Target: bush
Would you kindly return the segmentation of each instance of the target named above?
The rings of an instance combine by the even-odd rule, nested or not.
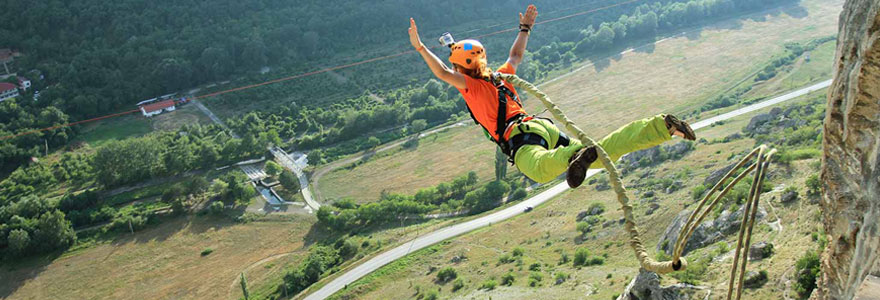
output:
[[[279,178],[280,183],[285,189],[293,192],[301,190],[299,183],[299,181],[295,174],[288,170],[283,170]]]
[[[454,292],[463,288],[465,284],[463,279],[462,278],[458,278],[453,282],[452,291]]]
[[[498,263],[500,264],[504,264],[511,263],[515,261],[514,257],[513,259],[509,254],[505,254],[498,258]]]
[[[707,189],[707,187],[701,184],[700,185],[693,187],[691,195],[693,200],[697,201],[701,200],[704,195],[704,194]]]
[[[557,272],[554,277],[556,284],[560,284],[564,282],[568,279],[568,274],[567,274],[563,272]]]
[[[514,273],[508,272],[501,277],[501,284],[505,285],[510,286],[515,282],[515,278],[513,274]]]
[[[531,272],[529,276],[529,286],[534,287],[538,286],[542,280],[543,278],[542,274],[538,272]]]
[[[570,259],[567,253],[563,252],[562,251],[560,258],[558,265],[559,264],[561,265],[567,263]]]
[[[532,271],[540,271],[541,267],[541,264],[536,262],[537,263],[533,263],[529,266],[529,270]]]
[[[603,265],[605,261],[604,257],[600,256],[594,256],[587,260],[586,265],[588,266],[599,265]]]
[[[796,263],[795,268],[795,272],[797,279],[794,285],[796,291],[801,299],[807,299],[816,287],[816,279],[820,269],[820,264],[819,257],[815,251],[809,249]]]
[[[488,280],[482,283],[481,288],[481,289],[490,290],[495,290],[493,289],[497,286],[497,282],[495,280],[491,279]]]
[[[281,173],[283,169],[279,164],[274,161],[268,160],[265,164],[265,173],[271,176],[276,176]]]
[[[578,232],[580,232],[582,236],[584,236],[592,230],[592,225],[586,222],[581,221],[583,222],[578,222],[576,226]]]
[[[577,248],[575,254],[574,260],[573,262],[574,266],[579,266],[586,265],[588,261],[590,254],[589,250],[586,248]]]
[[[439,298],[439,294],[437,290],[429,290],[425,295],[424,299],[427,300],[435,300]]]
[[[201,256],[206,256],[210,254],[214,251],[212,248],[205,248],[205,249],[201,251]]]
[[[449,281],[450,280],[457,278],[457,272],[454,268],[450,267],[446,267],[442,269],[437,273],[437,280],[438,282],[442,282],[444,283]]]
[[[513,257],[519,257],[523,256],[524,252],[524,250],[520,247],[515,247],[512,252]]]
[[[225,210],[225,205],[220,201],[214,201],[209,207],[209,212],[212,214],[218,215],[222,214]]]
[[[805,182],[805,184],[807,188],[807,194],[811,196],[818,196],[821,192],[821,183],[817,174],[813,173],[815,174],[810,175]]]
[[[527,196],[527,193],[525,189],[521,187],[518,187],[512,194],[509,198],[509,201],[515,201],[523,199]]]
[[[759,288],[765,284],[768,280],[768,274],[766,270],[760,270],[757,276],[751,277],[745,280],[744,279],[743,286],[746,288]]]

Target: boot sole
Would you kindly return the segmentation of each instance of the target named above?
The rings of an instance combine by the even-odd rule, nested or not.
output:
[[[665,119],[666,122],[674,127],[677,131],[682,132],[685,136],[684,138],[691,141],[696,140],[696,136],[693,130],[687,122],[682,121],[676,117],[672,115],[667,115]]]
[[[597,155],[593,155],[592,160],[590,157],[589,150],[596,154],[594,146],[578,152],[572,161],[569,165],[566,180],[570,188],[576,188],[583,184],[586,176],[586,172],[591,164],[595,161]]]

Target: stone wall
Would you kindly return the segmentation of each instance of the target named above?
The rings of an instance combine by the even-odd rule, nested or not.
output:
[[[818,281],[818,288],[813,295],[813,299],[852,299],[858,287],[868,274],[880,275],[880,186],[880,41],[880,0],[847,0],[840,17],[839,34],[835,60],[834,82],[829,90],[823,142],[824,149],[822,179],[824,183],[824,192],[821,204],[825,231],[829,236],[829,243],[822,256],[822,273]]]

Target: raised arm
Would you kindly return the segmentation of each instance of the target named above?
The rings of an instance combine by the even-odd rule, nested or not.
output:
[[[510,50],[509,58],[506,62],[515,68],[520,64],[524,55],[530,31],[535,22],[537,15],[537,8],[533,5],[529,5],[525,14],[519,13],[520,26],[520,30]]]
[[[463,74],[461,74],[448,67],[421,42],[414,19],[410,18],[411,25],[408,31],[411,44],[419,53],[421,55],[432,72],[437,78],[452,85],[457,88],[462,89],[466,89],[466,80]]]

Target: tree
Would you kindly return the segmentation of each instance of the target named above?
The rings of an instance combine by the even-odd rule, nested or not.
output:
[[[8,238],[9,247],[11,248],[14,254],[18,255],[23,254],[28,247],[30,242],[30,238],[28,232],[22,229],[14,229],[9,233]]]
[[[495,174],[495,181],[499,181],[503,180],[506,175],[507,169],[508,157],[501,151],[500,147],[496,147]]]
[[[224,194],[227,190],[229,186],[229,184],[222,180],[218,178],[217,178],[212,181],[211,188],[210,187],[211,193],[212,193],[216,195],[220,195]]]
[[[275,176],[279,175],[282,171],[283,170],[281,166],[277,163],[271,160],[266,162],[265,166],[265,170],[267,174],[271,176]]]
[[[248,290],[247,283],[246,279],[243,273],[243,271],[240,276],[240,283],[244,298],[246,300],[249,298],[249,294]]]
[[[416,134],[421,132],[427,128],[427,121],[423,119],[417,119],[412,121],[411,126],[411,133]]]
[[[40,252],[45,252],[68,247],[76,241],[76,236],[69,221],[65,219],[65,214],[57,209],[53,211],[44,213],[37,222],[33,241]]]
[[[377,147],[381,144],[381,142],[378,138],[374,136],[370,136],[367,141],[366,146],[367,144],[368,149],[373,149]]]
[[[279,180],[283,187],[288,190],[293,191],[298,191],[301,189],[298,178],[289,170],[283,170],[280,176]]]
[[[603,23],[593,37],[594,44],[597,49],[606,49],[612,46],[615,37],[615,33],[613,29],[607,23]]]

